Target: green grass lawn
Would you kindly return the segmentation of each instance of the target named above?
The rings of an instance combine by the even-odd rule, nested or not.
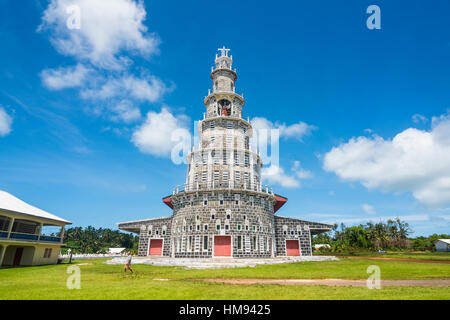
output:
[[[242,268],[211,270],[187,270],[171,267],[160,267],[141,265],[133,265],[137,275],[123,276],[121,265],[106,265],[103,260],[86,260],[74,262],[92,264],[81,266],[81,290],[70,290],[66,288],[66,281],[69,276],[66,272],[68,264],[34,267],[4,269],[0,270],[0,299],[210,299],[214,300],[221,299],[450,299],[450,288],[428,287],[385,287],[380,290],[370,290],[366,288],[345,287],[308,286],[256,285],[235,285],[212,283],[206,283],[200,280],[208,278],[281,278],[314,279],[332,278],[349,279],[364,279],[368,277],[366,270],[368,266],[374,264],[380,266],[382,279],[450,279],[450,264],[435,264],[387,261],[373,261],[361,259],[344,259],[340,261],[318,262],[306,262],[290,264],[260,266],[253,268]],[[169,279],[167,282],[152,279]]]

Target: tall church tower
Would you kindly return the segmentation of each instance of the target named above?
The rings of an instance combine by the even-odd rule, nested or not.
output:
[[[236,70],[232,70],[232,56],[228,56],[229,49],[222,48],[220,56],[216,55],[215,65],[212,69],[211,76],[213,89],[204,100],[206,111],[203,120],[199,122],[199,130],[200,144],[195,146],[187,158],[189,163],[185,190],[228,188],[236,188],[257,191],[262,191],[261,174],[262,162],[259,155],[251,151],[250,140],[252,136],[252,128],[250,123],[242,118],[242,109],[245,102],[243,97],[235,92]]]
[[[287,199],[274,193],[268,186],[263,186],[261,180],[262,160],[250,144],[253,133],[251,123],[243,118],[244,97],[236,93],[235,84],[237,78],[236,69],[232,69],[233,61],[228,49],[221,48],[211,72],[212,86],[204,100],[206,111],[198,126],[199,142],[194,145],[187,157],[188,166],[185,184],[174,189],[172,194],[163,198],[163,202],[174,210],[171,216],[119,223],[119,229],[139,233],[139,255],[164,256],[176,258],[207,258],[222,257],[245,258],[267,258],[277,256],[288,256],[311,255],[311,234],[329,231],[333,226],[291,218],[275,216],[276,212],[286,203]]]
[[[252,151],[250,140],[252,136],[252,126],[242,115],[245,102],[243,96],[236,93],[235,84],[237,76],[229,50],[224,47],[216,57],[211,73],[212,86],[204,100],[206,111],[199,125],[199,144],[193,146],[191,153],[187,157],[188,167],[185,185],[176,189],[170,199],[174,211],[172,227],[174,257],[230,256],[237,257],[270,257],[275,254],[274,239],[274,207],[278,203],[276,195],[267,187],[262,187],[261,176],[262,160],[258,154]]]

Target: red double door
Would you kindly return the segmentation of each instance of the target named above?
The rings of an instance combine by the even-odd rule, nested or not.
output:
[[[149,255],[162,255],[163,244],[163,240],[161,239],[152,239],[150,240],[149,251]]]
[[[214,239],[214,256],[231,256],[231,236],[215,236]]]
[[[299,241],[297,240],[286,240],[286,255],[289,256],[300,256]]]

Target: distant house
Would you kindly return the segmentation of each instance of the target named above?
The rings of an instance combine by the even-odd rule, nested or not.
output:
[[[127,250],[126,248],[109,248],[108,250],[108,254],[116,255],[120,255],[124,254]]]
[[[314,244],[314,249],[317,250],[321,249],[322,248],[330,248],[332,247],[328,244],[316,244],[315,246]]]
[[[434,244],[437,252],[438,251],[450,252],[450,239],[438,239]]]
[[[64,236],[65,226],[72,223],[28,204],[8,193],[0,190],[0,266],[24,266],[56,264]]]

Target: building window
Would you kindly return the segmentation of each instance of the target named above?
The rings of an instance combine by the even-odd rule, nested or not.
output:
[[[225,165],[229,164],[227,162],[227,152],[225,151],[223,151],[223,164]]]
[[[249,229],[249,226],[247,224],[245,227],[246,231],[250,230]]]
[[[208,230],[208,226],[206,223],[204,226],[204,231],[207,231]]]
[[[155,232],[156,235],[159,235],[159,231],[157,229]]]
[[[216,230],[219,231],[220,231],[221,227],[220,224],[217,224],[216,226]]]
[[[252,247],[255,252],[257,249],[257,238],[258,237],[254,236],[252,238]]]
[[[162,235],[166,235],[166,230],[162,230]]]
[[[193,238],[192,236],[189,236],[188,241],[188,251],[191,251],[192,250],[192,246]]]
[[[242,250],[242,236],[237,236],[237,248],[238,250]]]
[[[245,215],[243,215],[243,220],[246,221],[247,220],[247,216]]]
[[[231,219],[231,215],[229,214],[227,214],[226,219],[230,220]]]
[[[231,135],[226,135],[226,142],[227,146],[232,146],[233,136]]]
[[[217,170],[215,171],[214,172],[214,185],[216,185],[216,187],[219,183],[219,171]],[[216,164],[215,161],[216,161],[214,158],[214,164]],[[217,164],[219,164],[218,162]]]
[[[204,206],[207,206],[208,202],[207,200],[204,200],[203,203]]]
[[[208,236],[204,236],[203,239],[203,249],[205,252],[208,248]]]
[[[196,225],[196,230],[199,231],[200,231],[200,225],[198,225],[200,224]]]
[[[192,231],[193,230],[193,226],[191,224],[189,227],[189,231]]]
[[[252,227],[253,232],[256,232],[256,227],[254,224]]]
[[[240,231],[241,231],[242,227],[241,225],[237,225],[237,230]]]

